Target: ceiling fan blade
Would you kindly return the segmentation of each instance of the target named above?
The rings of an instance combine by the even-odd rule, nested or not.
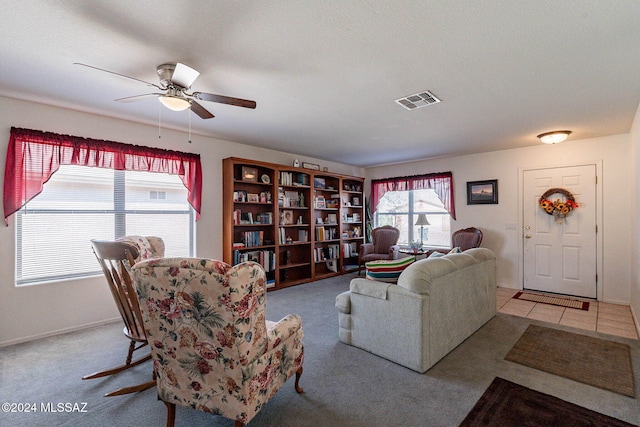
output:
[[[148,93],[150,94],[145,94],[127,97],[115,99],[115,101],[126,103],[133,102],[145,99],[150,97],[154,97],[163,96],[163,94],[157,93]]]
[[[89,65],[75,62],[74,65],[78,65],[90,68],[109,73],[122,77],[137,81],[153,87],[155,87],[161,90],[165,89],[156,84],[152,83],[139,79],[122,74],[104,69]]]
[[[191,110],[203,119],[207,119],[215,117],[214,116],[214,115],[197,102],[193,100],[190,101],[191,105]]]
[[[194,92],[192,96],[200,100],[225,104],[247,108],[254,109],[256,108],[256,103],[255,101],[225,96],[199,92]]]
[[[186,89],[190,88],[193,83],[198,77],[200,74],[198,71],[184,64],[180,63],[176,63],[175,68],[173,74],[171,78],[171,82],[181,87]]]

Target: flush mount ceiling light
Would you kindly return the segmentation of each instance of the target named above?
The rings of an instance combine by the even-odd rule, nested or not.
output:
[[[190,103],[189,100],[181,97],[173,96],[169,95],[159,96],[159,101],[165,106],[170,109],[174,111],[182,111],[190,107]]]
[[[441,100],[439,99],[429,91],[424,91],[419,93],[395,100],[396,103],[409,110],[413,110],[419,108],[429,105],[441,102]]]
[[[554,131],[543,133],[537,136],[543,143],[548,144],[556,144],[565,141],[572,132],[568,130],[557,130],[559,131]]]

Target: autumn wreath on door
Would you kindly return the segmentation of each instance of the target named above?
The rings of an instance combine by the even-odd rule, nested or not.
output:
[[[551,215],[555,218],[556,222],[560,223],[575,209],[579,206],[574,197],[569,191],[561,188],[551,188],[542,195],[539,200],[539,205],[542,210],[549,215]],[[556,194],[564,196],[565,201],[560,198],[553,199],[552,196],[556,195]]]

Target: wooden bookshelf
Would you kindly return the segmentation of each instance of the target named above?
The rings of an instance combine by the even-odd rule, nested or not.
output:
[[[238,158],[223,159],[223,260],[231,265],[247,260],[254,260],[261,263],[267,272],[268,289],[278,289],[345,273],[357,268],[357,253],[364,240],[364,178],[331,173]]]

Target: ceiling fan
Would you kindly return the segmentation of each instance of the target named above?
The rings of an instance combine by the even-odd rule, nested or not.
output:
[[[138,81],[158,89],[163,93],[151,93],[116,99],[115,101],[124,102],[132,102],[151,97],[158,97],[161,103],[171,110],[180,111],[190,108],[196,114],[203,119],[213,118],[215,116],[196,101],[208,101],[253,109],[257,107],[255,101],[201,92],[189,92],[191,86],[200,74],[198,71],[182,63],[168,63],[159,65],[156,69],[161,84],[156,84],[108,70],[81,63],[73,63],[79,65]]]

